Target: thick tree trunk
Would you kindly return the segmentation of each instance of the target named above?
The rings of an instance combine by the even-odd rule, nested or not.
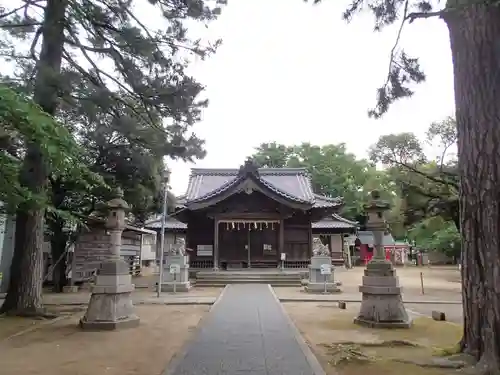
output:
[[[36,313],[42,309],[42,284],[44,213],[43,208],[30,206],[31,207],[20,207],[17,214],[15,244],[9,287],[6,299],[1,311],[23,315]],[[37,67],[34,92],[34,100],[46,112],[53,115],[56,111],[58,99],[58,76],[60,72],[64,39],[65,12],[67,5],[67,0],[48,0],[46,4],[42,29],[42,45]],[[20,183],[36,195],[45,193],[48,175],[48,168],[41,152],[42,146],[29,142],[20,177]]]
[[[42,305],[42,285],[41,281],[43,276],[43,259],[41,260],[36,257],[27,256],[22,252],[14,250],[11,268],[8,292],[3,306],[2,307],[2,312],[6,312],[15,313],[21,315],[30,315],[39,312]],[[16,221],[15,244],[20,243],[27,248],[38,246],[41,241],[43,244],[43,230],[40,226],[43,222],[42,212],[37,213],[40,217],[30,213],[19,212],[17,216]],[[30,227],[35,230],[25,230]],[[17,224],[18,220],[23,224]]]
[[[465,351],[475,356],[478,361],[478,369],[485,373],[498,373],[500,368],[500,294],[498,290],[500,283],[500,69],[500,49],[498,44],[500,40],[500,8],[495,5],[474,5],[464,8],[461,2],[458,7],[463,9],[446,15],[445,20],[449,28],[455,80],[456,118],[457,122],[459,171],[461,176],[460,209],[463,256],[462,265],[464,320],[464,336],[462,342]]]

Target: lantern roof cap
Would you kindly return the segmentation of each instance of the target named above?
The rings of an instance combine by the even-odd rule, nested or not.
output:
[[[376,189],[372,191],[371,190],[370,197],[371,198],[369,202],[363,205],[364,210],[370,212],[383,212],[388,210],[392,207],[388,201],[381,199],[381,195],[379,190]]]
[[[123,199],[124,194],[122,189],[119,187],[114,190],[114,196],[116,197],[107,202],[106,207],[111,210],[116,209],[121,209],[126,210],[130,208],[130,207],[127,202]]]

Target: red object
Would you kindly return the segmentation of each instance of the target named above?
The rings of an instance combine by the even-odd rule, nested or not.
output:
[[[360,244],[360,256],[363,261],[364,261],[365,265],[373,258],[374,252],[374,248],[372,248],[372,252],[368,250],[368,245],[364,244]],[[391,260],[391,252],[392,246],[385,247],[385,251],[386,257],[387,260]]]

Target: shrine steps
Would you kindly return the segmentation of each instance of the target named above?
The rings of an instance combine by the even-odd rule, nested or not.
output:
[[[195,285],[199,287],[222,287],[229,284],[270,284],[271,286],[294,287],[301,287],[302,271],[285,271],[283,272],[275,270],[255,270],[233,271],[201,271],[197,272]]]

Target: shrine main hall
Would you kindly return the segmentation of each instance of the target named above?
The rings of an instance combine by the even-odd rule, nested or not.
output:
[[[249,160],[240,169],[192,169],[186,194],[178,198],[173,219],[167,222],[167,232],[169,227],[181,228],[186,239],[186,247],[190,249],[190,263],[192,268],[254,268],[277,267],[281,261],[281,253],[286,254],[287,267],[298,268],[307,267],[311,256],[313,235],[320,237],[330,248],[333,257],[342,258],[343,244],[343,236],[347,233],[354,233],[357,224],[341,217],[337,214],[342,206],[342,198],[333,198],[315,194],[312,188],[310,178],[306,170],[302,168],[259,168]]]

